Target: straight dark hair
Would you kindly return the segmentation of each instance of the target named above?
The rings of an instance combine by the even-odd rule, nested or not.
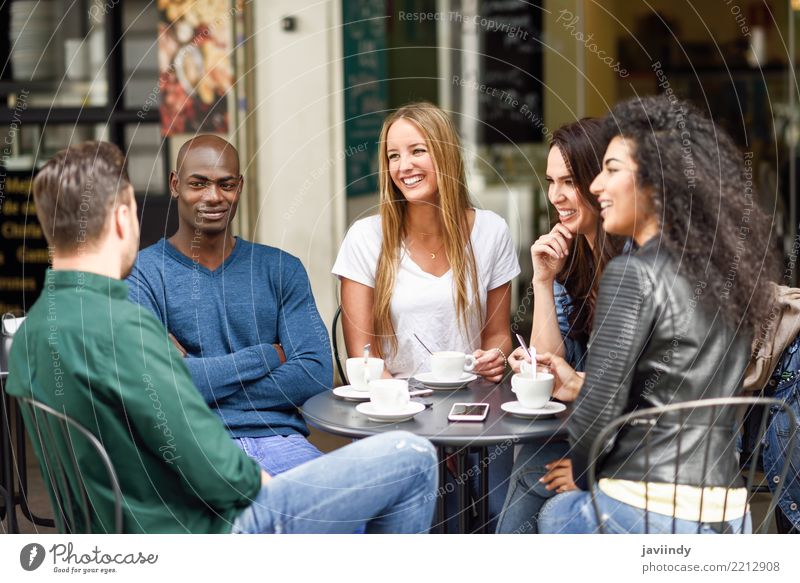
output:
[[[603,270],[609,261],[622,252],[627,238],[606,234],[602,227],[599,204],[596,197],[590,193],[589,186],[601,170],[603,158],[608,142],[604,137],[602,120],[597,118],[583,118],[575,122],[562,126],[554,132],[550,148],[557,147],[570,173],[578,195],[595,220],[594,249],[590,246],[585,235],[574,236],[569,259],[556,278],[566,289],[572,300],[572,310],[568,316],[570,327],[569,337],[584,344],[589,341],[598,287]]]

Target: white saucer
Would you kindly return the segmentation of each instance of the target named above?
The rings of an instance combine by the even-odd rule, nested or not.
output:
[[[370,420],[380,422],[399,422],[409,420],[425,409],[425,405],[421,403],[412,401],[402,410],[398,412],[386,413],[375,411],[371,402],[361,403],[356,406],[356,411],[368,417]]]
[[[357,390],[350,385],[344,385],[333,389],[333,394],[344,399],[354,401],[368,401],[370,398],[369,391],[361,391]]]
[[[549,401],[544,407],[536,409],[531,409],[523,407],[518,401],[512,401],[501,404],[501,409],[515,416],[527,419],[531,419],[542,416],[551,416],[563,411],[567,408],[565,404],[554,401]]]
[[[450,380],[441,380],[434,376],[432,372],[415,374],[413,377],[427,387],[435,389],[455,389],[464,387],[469,383],[477,379],[477,375],[472,373],[463,373],[460,379]]]

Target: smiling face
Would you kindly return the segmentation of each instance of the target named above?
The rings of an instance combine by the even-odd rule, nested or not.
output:
[[[560,222],[569,229],[572,233],[590,236],[594,236],[598,218],[596,213],[584,199],[578,190],[571,172],[564,159],[562,152],[557,146],[553,146],[548,155],[546,173],[546,180],[548,184],[548,198],[557,210]]]
[[[392,124],[387,133],[386,143],[389,173],[392,180],[395,185],[409,202],[424,202],[436,204],[438,197],[438,186],[435,166],[426,140],[421,131],[413,122],[400,118]]]
[[[651,198],[648,193],[637,187],[636,178],[637,166],[629,149],[629,142],[620,135],[611,140],[605,154],[601,173],[595,178],[590,187],[591,192],[597,196],[601,209],[604,230],[608,233],[632,237],[638,245],[642,245],[658,232],[657,218],[652,208]]]
[[[183,230],[187,228],[196,233],[210,235],[224,233],[235,215],[243,183],[242,177],[239,173],[239,165],[237,153],[220,139],[196,142],[186,153],[177,172],[173,172],[170,177],[170,186],[173,196],[177,196],[180,225]]]

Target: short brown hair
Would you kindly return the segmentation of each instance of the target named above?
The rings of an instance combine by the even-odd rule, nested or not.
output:
[[[83,245],[94,245],[102,235],[110,212],[119,202],[118,195],[131,185],[127,172],[125,156],[116,145],[106,142],[85,142],[60,151],[42,167],[33,182],[33,193],[38,217],[48,243],[57,251],[70,253],[76,251]]]

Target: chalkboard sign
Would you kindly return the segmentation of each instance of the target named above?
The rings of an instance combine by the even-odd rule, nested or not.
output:
[[[345,137],[344,148],[340,156],[345,162],[347,190],[347,197],[373,194],[378,191],[378,141],[384,117],[388,114],[386,46],[386,4],[380,0],[367,0],[356,2],[342,0],[343,24]]]
[[[18,316],[23,315],[37,299],[43,287],[45,271],[49,264],[48,247],[41,227],[36,216],[31,187],[34,174],[31,170],[23,171],[10,171],[0,167],[0,313],[11,313]]]
[[[480,82],[478,86],[480,119],[483,123],[482,142],[486,144],[542,142],[547,136],[548,130],[544,125],[542,110],[542,95],[543,57],[541,41],[542,21],[541,1],[513,2],[506,0],[482,0],[477,24],[482,34]]]

